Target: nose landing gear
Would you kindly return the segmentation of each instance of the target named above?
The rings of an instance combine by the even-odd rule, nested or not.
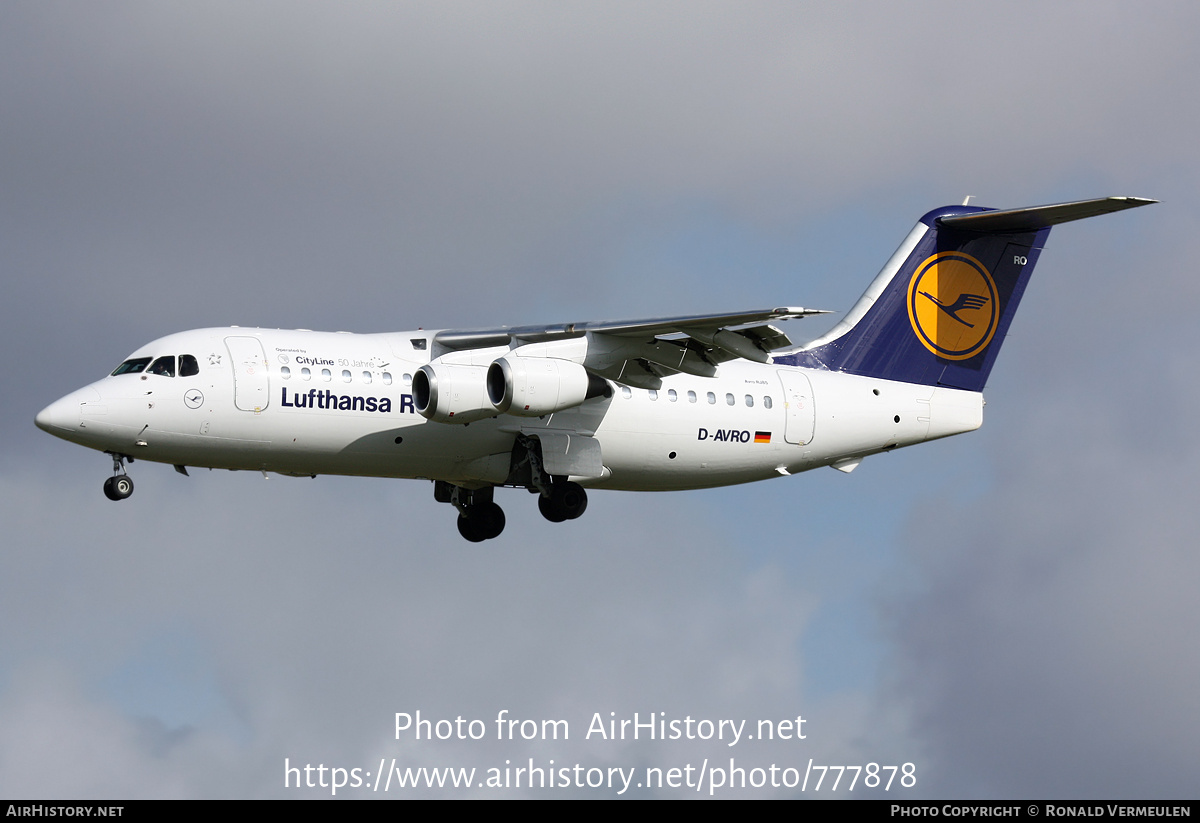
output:
[[[106,480],[103,485],[104,494],[109,500],[118,501],[126,499],[132,495],[134,488],[133,480],[125,473],[124,462],[127,458],[132,463],[134,458],[120,454],[112,453],[114,475]]]

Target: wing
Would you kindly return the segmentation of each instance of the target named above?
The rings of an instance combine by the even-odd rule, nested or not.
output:
[[[768,323],[829,312],[797,307],[781,307],[776,309],[729,314],[685,316],[627,321],[597,321],[545,326],[502,327],[493,329],[440,331],[434,336],[432,353],[435,358],[450,352],[491,347],[548,343],[587,337],[587,353],[583,364],[590,371],[616,381],[647,388],[659,388],[662,377],[680,372],[707,377],[715,377],[719,363],[740,357],[762,363],[769,362],[771,352],[793,345],[785,333]]]

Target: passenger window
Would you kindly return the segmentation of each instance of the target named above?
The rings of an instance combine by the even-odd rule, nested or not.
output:
[[[196,358],[189,354],[179,355],[179,375],[182,377],[196,376],[199,372],[199,366]]]
[[[697,403],[697,396],[695,391],[689,390],[687,393],[688,401],[691,403]]]
[[[321,376],[324,381],[329,382],[331,379],[331,371],[325,367],[321,372]]]
[[[364,371],[362,374],[363,382],[368,384],[372,383],[373,379],[372,373],[368,371]]]
[[[726,399],[727,405],[731,406],[735,405],[735,396],[731,393],[726,393]]]
[[[648,392],[650,400],[654,401],[658,399],[658,391],[653,389]]]
[[[388,372],[383,372],[382,377],[384,385],[391,385],[392,381],[392,375]]]
[[[286,379],[290,378],[291,372],[289,366],[282,366],[280,371],[282,378]]]
[[[622,386],[621,388],[622,394],[625,399],[630,399],[632,396],[632,392],[629,386]]]
[[[678,396],[676,390],[672,389],[668,391],[668,398],[670,402],[677,402]]]
[[[342,370],[342,376],[343,382],[347,382],[347,383],[351,382],[352,377],[352,373],[348,370]]]
[[[707,400],[709,404],[716,404],[716,398],[715,393],[711,392],[707,392]]]
[[[405,383],[409,383],[413,380],[411,374],[406,373],[404,374],[403,374],[402,378]]]
[[[112,372],[111,376],[116,376],[122,374],[136,374],[142,372],[151,361],[149,356],[144,358],[138,358],[125,361]]]
[[[764,396],[763,400],[763,404],[766,409],[771,409],[773,406],[773,402],[771,396]]]
[[[752,395],[745,395],[745,402],[747,407],[754,407],[754,400]]]
[[[305,381],[311,380],[311,370],[307,367],[303,367],[301,370],[301,378]]]
[[[153,362],[148,371],[151,374],[169,377],[174,377],[175,373],[175,356],[165,356],[159,358]]]

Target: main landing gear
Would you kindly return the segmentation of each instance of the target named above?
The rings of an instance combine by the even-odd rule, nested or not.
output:
[[[578,518],[585,512],[588,502],[587,493],[580,484],[568,480],[566,476],[552,475],[546,471],[542,457],[540,440],[519,434],[514,442],[509,473],[502,486],[525,488],[531,493],[539,495],[538,508],[542,515],[551,522],[557,523]],[[434,481],[434,496],[437,501],[454,505],[459,511],[457,526],[461,536],[472,542],[479,542],[496,537],[503,531],[506,519],[501,508],[493,502],[494,486],[470,489],[444,481]]]
[[[577,483],[567,481],[563,478],[556,478],[548,489],[538,489],[539,494],[538,505],[540,513],[548,520],[556,523],[575,519],[581,516],[587,508],[588,499],[585,489]]]
[[[502,508],[493,502],[494,487],[486,487],[478,489],[469,489],[451,484],[444,481],[435,481],[434,488],[435,498],[438,502],[449,503],[459,510],[457,525],[459,533],[470,542],[480,542],[500,536],[505,525],[505,516]]]
[[[457,527],[460,534],[470,542],[478,542],[497,537],[503,530],[506,522],[503,510],[499,505],[493,502],[472,505],[461,511],[457,520]]]
[[[434,481],[435,499],[439,502],[452,504],[459,512],[457,523],[458,532],[467,540],[476,543],[500,536],[505,526],[505,516],[502,508],[493,501],[494,487],[486,487],[472,490],[443,481]],[[538,506],[541,513],[548,520],[556,523],[577,518],[587,509],[587,494],[583,487],[564,478],[555,478],[551,483],[530,487],[530,491],[539,494]]]
[[[541,513],[548,521],[557,523],[575,519],[582,515],[587,507],[587,495],[585,489],[577,483],[569,481],[563,476],[552,476],[544,467],[540,441],[521,434],[514,445],[509,481],[514,485],[523,485],[532,493],[539,494],[538,506]]]
[[[126,499],[132,495],[134,488],[133,480],[125,473],[124,462],[127,458],[132,463],[134,458],[120,454],[112,453],[114,475],[106,480],[103,485],[104,494],[109,500],[118,501]]]

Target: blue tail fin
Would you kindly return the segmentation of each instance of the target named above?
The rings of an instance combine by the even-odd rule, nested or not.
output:
[[[1138,198],[1111,197],[1103,199],[1001,211],[965,206],[945,207],[926,213],[851,311],[832,330],[794,355],[775,358],[775,362],[927,385],[940,385],[981,392],[1052,225],[1157,202]]]

